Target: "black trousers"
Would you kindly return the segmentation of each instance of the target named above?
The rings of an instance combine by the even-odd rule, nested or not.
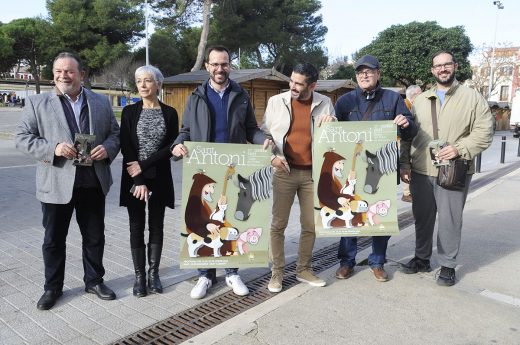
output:
[[[105,196],[100,188],[75,188],[71,201],[67,204],[58,204],[42,203],[43,221],[42,221],[45,232],[44,242],[42,247],[45,270],[45,290],[62,290],[64,280],[66,253],[66,239],[73,211],[76,210],[76,218],[82,237],[82,254],[84,273],[83,279],[86,287],[91,287],[102,282],[105,271],[102,263],[105,240],[104,234]]]
[[[147,203],[136,198],[132,198],[127,205],[127,210],[129,215],[130,235],[130,243],[132,249],[141,248],[145,246],[144,234],[146,222],[146,206],[148,203],[148,217],[149,243],[157,244],[162,246],[163,242],[163,233],[164,225],[165,207],[164,203],[152,195]]]

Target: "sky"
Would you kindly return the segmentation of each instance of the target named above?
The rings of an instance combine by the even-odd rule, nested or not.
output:
[[[513,46],[520,46],[520,0],[500,0],[505,8],[500,10],[493,4],[493,0],[440,0],[432,1],[410,0],[373,0],[369,2],[361,0],[322,0],[322,8],[320,12],[323,17],[323,24],[329,29],[325,37],[325,46],[331,59],[346,56],[351,57],[353,53],[367,45],[381,32],[392,25],[409,23],[413,21],[435,21],[443,27],[464,26],[466,33],[475,47],[484,45],[492,47],[495,41],[496,31],[496,44],[507,43]],[[14,19],[41,15],[46,16],[45,0],[16,0],[16,10],[9,6],[1,6],[4,10],[0,11],[0,21],[6,23]],[[8,0],[0,0],[0,4],[7,5]]]

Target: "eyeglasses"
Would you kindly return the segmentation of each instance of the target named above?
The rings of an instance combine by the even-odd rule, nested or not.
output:
[[[365,75],[370,77],[371,76],[375,75],[376,71],[371,69],[367,69],[360,71],[356,71],[356,76],[361,76]]]
[[[223,69],[226,69],[230,67],[230,64],[228,63],[208,63],[212,68],[217,69],[220,67]]]
[[[437,64],[432,66],[433,69],[436,70],[440,70],[444,68],[445,69],[450,69],[454,66],[454,62],[446,62],[448,63],[441,64]]]

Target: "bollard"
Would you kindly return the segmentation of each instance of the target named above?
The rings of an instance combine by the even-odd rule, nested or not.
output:
[[[517,157],[520,157],[520,139],[519,137],[519,141],[517,153]]]
[[[506,136],[502,136],[501,145],[501,154],[500,163],[503,164],[504,164],[505,160],[505,156],[506,140]]]
[[[476,173],[480,173],[481,171],[481,153],[477,154],[477,155],[475,159],[475,171]]]

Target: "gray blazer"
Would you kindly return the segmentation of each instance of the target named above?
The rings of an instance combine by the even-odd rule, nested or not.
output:
[[[36,184],[36,196],[41,202],[59,204],[69,203],[72,197],[76,168],[71,160],[53,155],[56,147],[59,142],[73,143],[74,139],[71,134],[60,99],[55,90],[47,93],[31,96],[27,99],[16,134],[15,141],[17,149],[37,159]],[[89,110],[90,134],[96,134],[95,148],[99,144],[103,145],[108,155],[108,159],[94,162],[94,168],[104,194],[107,194],[112,183],[110,165],[117,155],[120,147],[119,136],[119,126],[114,116],[111,105],[107,97],[94,93],[88,89],[84,89],[84,95],[86,96]]]

